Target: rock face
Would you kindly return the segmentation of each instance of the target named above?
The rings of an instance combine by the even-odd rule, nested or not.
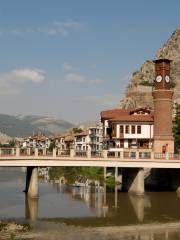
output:
[[[137,107],[149,107],[153,108],[152,87],[155,76],[154,67],[154,63],[148,60],[141,66],[140,70],[133,73],[130,79],[130,81],[126,90],[125,95],[120,104],[120,107],[127,109]],[[156,59],[167,58],[172,60],[171,67],[171,79],[175,85],[174,92],[174,102],[180,103],[180,28],[179,26],[166,43],[157,51],[156,55]]]

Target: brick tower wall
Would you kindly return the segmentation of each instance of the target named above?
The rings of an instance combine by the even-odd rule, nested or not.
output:
[[[163,146],[166,146],[166,152],[174,153],[174,143],[172,131],[172,101],[173,91],[171,90],[164,90],[160,89],[162,90],[155,90],[153,91],[154,105],[154,151],[156,152],[160,152],[161,154]]]

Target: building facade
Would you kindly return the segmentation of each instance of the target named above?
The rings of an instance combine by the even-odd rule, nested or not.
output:
[[[153,143],[153,134],[154,130],[153,117],[153,113],[150,109],[142,108],[130,110],[120,109],[113,109],[101,112],[101,120],[103,124],[104,140],[104,144],[106,148],[115,150],[115,149],[119,150],[120,148],[124,149],[129,149],[133,148],[140,149],[152,149]]]
[[[91,127],[90,126],[87,130],[82,132],[75,135],[75,139],[74,142],[75,146],[74,149],[77,151],[85,151],[89,150],[93,152],[97,152],[102,151],[103,147],[103,131],[102,124],[98,124],[98,125]]]
[[[22,147],[25,148],[31,148],[48,149],[51,143],[52,141],[53,143],[53,138],[49,137],[45,136],[47,135],[40,134],[36,134],[27,138],[22,141]]]

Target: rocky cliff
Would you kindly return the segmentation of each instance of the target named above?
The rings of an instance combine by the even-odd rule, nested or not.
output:
[[[138,71],[134,72],[131,76],[130,81],[126,90],[125,95],[120,104],[120,107],[127,109],[137,107],[153,107],[152,91],[152,87],[155,76],[154,67],[154,63],[147,59]],[[180,103],[180,27],[178,27],[165,44],[157,51],[155,59],[163,58],[167,58],[172,60],[171,67],[171,78],[175,86],[174,89],[174,102]]]

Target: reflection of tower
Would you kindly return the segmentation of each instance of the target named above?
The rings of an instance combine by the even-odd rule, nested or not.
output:
[[[171,88],[170,69],[170,63],[171,61],[167,59],[161,59],[153,61],[155,62],[155,76],[156,74],[155,83],[155,87],[153,91],[154,107],[154,151],[156,152],[160,152],[164,153],[168,152],[173,153],[174,151],[174,143],[172,131],[172,102],[173,92]]]

